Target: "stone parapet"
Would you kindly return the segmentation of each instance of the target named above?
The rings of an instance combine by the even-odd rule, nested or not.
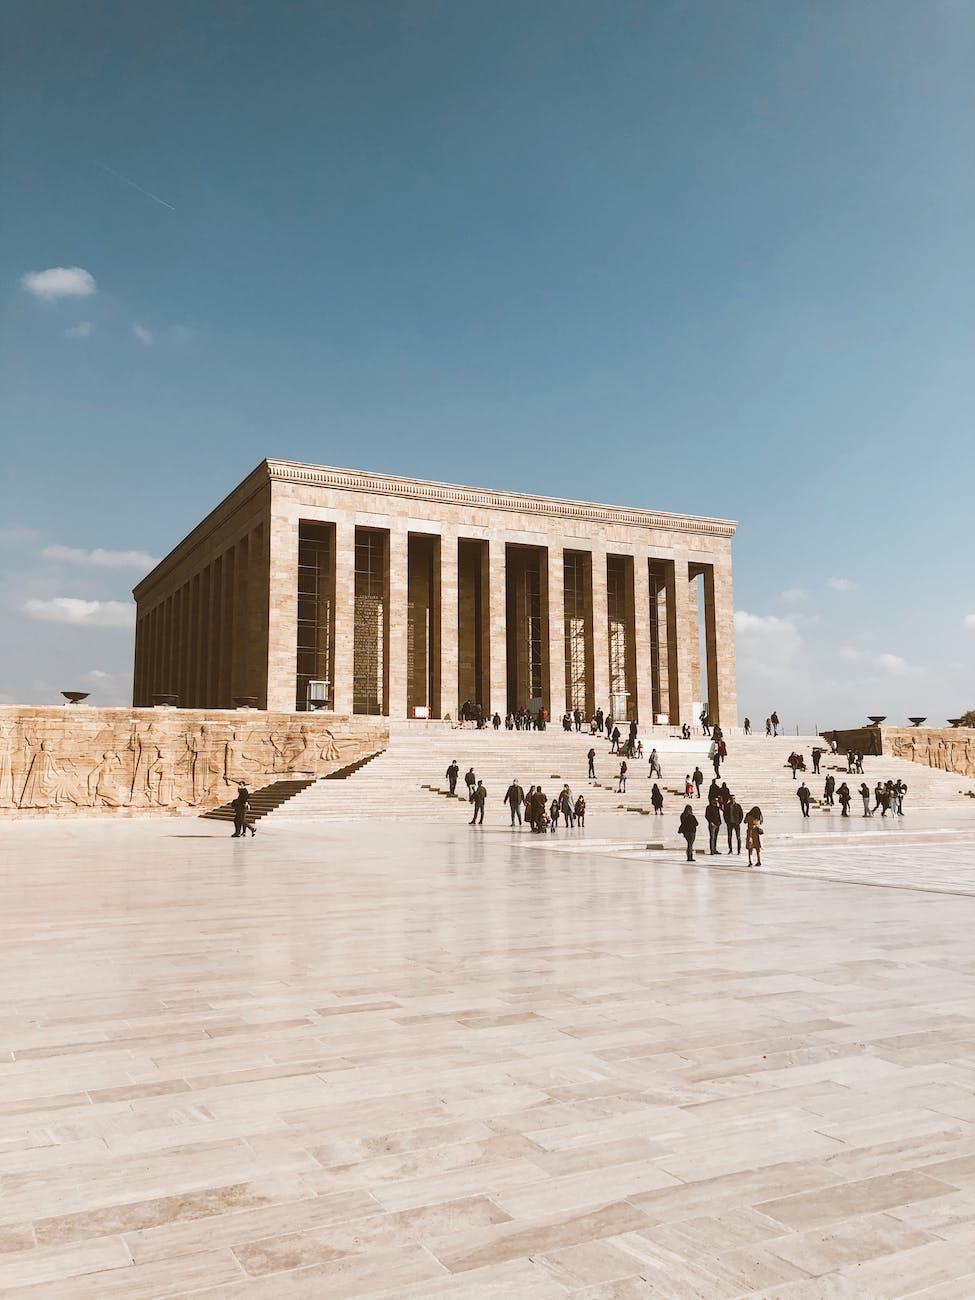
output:
[[[211,710],[68,707],[33,708],[0,706],[0,817],[105,816],[196,814],[224,803],[235,794],[239,780],[255,788],[292,775],[320,777],[388,745],[386,719],[321,713],[265,712],[254,710]]]
[[[975,779],[975,728],[932,728],[912,727],[868,727],[823,732],[825,739],[836,738],[839,751],[844,754],[851,750],[865,754],[886,755],[913,761],[925,766]]]

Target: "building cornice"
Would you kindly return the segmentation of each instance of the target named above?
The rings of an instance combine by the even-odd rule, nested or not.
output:
[[[716,536],[733,537],[737,526],[736,521],[628,508],[611,505],[474,488],[459,485],[270,459],[266,464],[271,481],[368,493],[372,495],[423,500],[441,504],[498,510],[549,517]]]

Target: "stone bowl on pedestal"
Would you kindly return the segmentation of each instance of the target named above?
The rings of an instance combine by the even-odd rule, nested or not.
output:
[[[868,715],[868,719],[873,726],[879,727],[882,722],[886,719],[886,715]]]
[[[152,707],[178,707],[178,697],[176,694],[162,693],[154,693],[151,697]]]
[[[69,705],[76,704],[83,700],[88,698],[90,693],[86,692],[72,691],[62,691],[61,693]]]
[[[916,727],[920,726],[926,720],[926,716],[909,716],[909,721]]]

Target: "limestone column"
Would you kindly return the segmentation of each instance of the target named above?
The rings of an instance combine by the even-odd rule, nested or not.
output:
[[[355,629],[355,524],[350,518],[337,520],[334,530],[334,604],[332,693],[334,712],[342,714],[353,714],[354,635]]]
[[[283,512],[279,514],[272,512],[269,522],[268,568],[268,592],[267,707],[269,711],[293,712],[296,706],[297,643],[298,520]]]
[[[607,553],[605,549],[591,551],[591,594],[589,615],[591,620],[591,631],[594,707],[603,709],[604,713],[611,712],[609,669],[608,613],[607,598]]]
[[[444,526],[439,547],[439,565],[435,574],[435,606],[437,610],[438,696],[436,706],[441,719],[447,714],[456,721],[459,703],[458,618],[458,542],[456,529]]]
[[[726,728],[738,725],[737,709],[733,596],[730,560],[727,564],[709,566],[704,573],[705,635],[707,654],[707,674],[710,720]]]
[[[547,551],[547,578],[545,594],[546,622],[548,637],[546,700],[551,721],[557,722],[566,711],[566,677],[564,579],[564,549],[562,540],[550,542]]]
[[[669,687],[671,724],[687,722],[693,726],[697,720],[691,717],[694,692],[692,668],[694,648],[698,635],[698,627],[692,623],[688,565],[686,559],[676,559],[668,572],[667,616]]]
[[[633,561],[633,585],[636,685],[636,714],[641,728],[649,728],[653,722],[653,659],[651,637],[649,565],[647,555],[636,554]]]
[[[408,623],[409,615],[408,592],[408,533],[404,524],[394,525],[388,533],[386,597],[384,616],[385,631],[384,642],[385,659],[384,672],[385,694],[384,711],[392,719],[407,718],[408,678]]]
[[[488,647],[488,679],[489,687],[484,705],[485,712],[491,714],[496,710],[505,716],[508,708],[507,691],[507,628],[506,605],[506,545],[503,538],[491,538],[488,544]]]

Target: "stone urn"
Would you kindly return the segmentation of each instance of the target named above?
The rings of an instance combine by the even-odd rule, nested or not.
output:
[[[953,728],[959,727],[961,721],[960,717],[955,719],[947,719],[949,725]]]
[[[176,694],[162,693],[154,693],[151,697],[153,707],[160,707],[173,708],[178,706],[178,697]]]
[[[88,698],[90,693],[86,692],[72,691],[62,691],[61,693],[64,697],[68,705],[72,705],[77,704]]]
[[[886,715],[868,715],[869,722],[874,726],[879,727],[882,722],[886,720]]]
[[[916,727],[920,726],[926,720],[926,716],[909,716],[909,721]]]

